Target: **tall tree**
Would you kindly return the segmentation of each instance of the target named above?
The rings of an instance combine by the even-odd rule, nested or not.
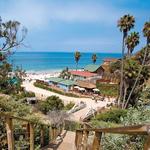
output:
[[[131,34],[127,36],[125,43],[127,47],[128,50],[127,55],[129,57],[130,57],[134,49],[139,43],[139,37],[140,39],[139,34],[138,32],[132,32]]]
[[[120,106],[120,102],[122,98],[123,94],[123,75],[124,61],[125,45],[125,40],[127,36],[129,30],[130,31],[134,26],[135,20],[133,16],[131,16],[128,14],[129,15],[124,15],[123,18],[122,16],[118,22],[118,26],[120,30],[123,34],[122,45],[122,59],[121,68],[121,72],[120,87],[120,92],[118,100],[118,106]]]
[[[15,70],[12,65],[7,62],[7,58],[11,53],[11,51],[12,49],[18,47],[16,46],[24,45],[23,42],[25,38],[27,33],[27,29],[25,27],[21,28],[21,26],[20,22],[16,21],[11,21],[3,22],[0,16],[0,90],[4,93],[10,94],[10,92],[15,92],[18,90],[16,89],[21,89],[21,84],[23,72],[19,69]],[[14,74],[11,73],[13,70]]]
[[[78,63],[80,59],[81,55],[81,53],[77,51],[76,51],[74,55],[75,60],[76,64],[76,71],[78,67]]]
[[[132,88],[130,93],[126,102],[125,107],[126,108],[128,104],[133,92],[134,92],[136,86],[141,74],[143,68],[145,64],[146,58],[148,54],[148,50],[150,46],[150,22],[146,22],[144,25],[143,32],[144,37],[146,37],[146,41],[147,41],[146,47],[144,52],[144,56],[141,66],[139,70],[138,75]]]
[[[25,38],[27,33],[27,29],[25,27],[21,28],[20,27],[20,22],[16,21],[11,21],[11,20],[6,22],[2,22],[1,16],[0,18],[0,59],[1,61],[5,59],[10,53],[10,49],[11,49],[18,46],[23,45],[23,42]]]
[[[97,60],[97,55],[95,54],[93,54],[92,57],[93,64],[95,64]]]

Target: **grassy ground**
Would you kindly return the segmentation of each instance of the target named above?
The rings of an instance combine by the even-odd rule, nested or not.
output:
[[[111,84],[97,83],[96,87],[97,85],[97,87],[100,91],[101,95],[109,96],[116,97],[118,94],[118,85],[116,84]]]

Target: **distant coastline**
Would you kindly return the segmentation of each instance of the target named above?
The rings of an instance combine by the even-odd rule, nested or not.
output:
[[[11,56],[10,56],[9,60],[14,66],[18,66],[30,73],[39,72],[44,72],[42,73],[48,72],[46,73],[53,72],[59,72],[67,67],[71,69],[75,69],[74,53],[72,52],[16,52]],[[85,65],[92,64],[91,55],[92,57],[93,52],[83,52],[80,60],[79,63],[79,68],[84,68]],[[96,64],[102,64],[104,58],[120,58],[121,56],[121,54],[117,53],[96,53],[98,57]]]

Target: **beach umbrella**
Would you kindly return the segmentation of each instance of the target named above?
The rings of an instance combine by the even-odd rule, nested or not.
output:
[[[101,90],[94,88],[96,89],[93,89],[94,92],[99,92]]]
[[[85,88],[79,88],[80,91],[85,91]]]
[[[81,87],[75,86],[74,89],[79,89]]]

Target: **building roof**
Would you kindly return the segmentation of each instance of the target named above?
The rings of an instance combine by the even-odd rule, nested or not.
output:
[[[56,82],[57,83],[65,79],[57,77],[50,77],[52,78],[48,78],[46,79],[52,82]]]
[[[74,75],[85,77],[91,77],[97,75],[96,73],[92,73],[87,71],[70,71],[71,74]]]
[[[54,82],[59,84],[68,85],[66,86],[73,85],[75,84],[75,81],[63,79],[63,78],[56,77],[52,77],[47,79],[52,82]]]
[[[96,88],[96,85],[91,83],[87,81],[84,81],[78,80],[76,83],[77,86],[88,89],[92,89]]]
[[[63,80],[58,83],[69,86],[73,85],[77,82],[70,80]]]
[[[86,66],[85,66],[84,70],[91,72],[95,72],[100,66],[100,65],[91,64]]]
[[[110,70],[110,66],[106,64],[104,64],[100,66],[104,69],[105,72],[109,72]]]
[[[119,59],[113,58],[107,58],[102,61],[106,62],[115,62]]]

